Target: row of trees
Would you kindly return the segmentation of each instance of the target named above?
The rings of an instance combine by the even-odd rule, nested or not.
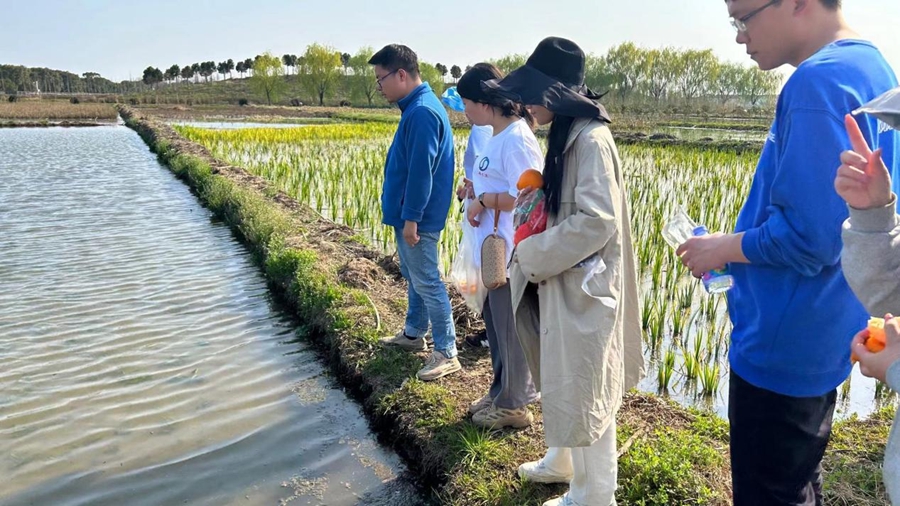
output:
[[[585,83],[595,92],[613,92],[611,99],[622,102],[630,100],[648,101],[657,103],[676,101],[688,102],[698,99],[715,100],[722,104],[740,100],[751,106],[757,106],[763,98],[776,95],[784,77],[779,72],[763,72],[755,66],[747,66],[718,59],[711,50],[683,50],[671,47],[649,49],[627,42],[611,48],[605,55],[587,55],[585,69]],[[491,61],[506,73],[526,63],[527,55],[517,54]]]
[[[97,72],[86,72],[79,76],[70,72],[41,68],[28,68],[23,66],[9,65],[0,65],[0,92],[11,95],[19,93],[35,93],[39,91],[43,93],[68,93],[72,94],[91,93],[116,93],[120,89],[120,85],[102,77]]]
[[[224,78],[233,76],[232,72],[237,71],[242,77],[252,66],[255,60],[247,59],[236,63],[231,59],[217,63],[213,61],[195,63],[181,67],[177,65],[173,65],[164,72],[158,68],[150,66],[145,69],[141,80],[145,85],[154,86],[160,83],[174,83],[188,81],[198,82],[202,78],[208,83],[212,75],[221,74]]]
[[[179,86],[211,80],[250,76],[249,83],[259,96],[269,103],[278,103],[290,89],[289,81],[320,104],[341,94],[339,98],[374,104],[378,96],[373,71],[368,61],[374,51],[371,47],[360,48],[355,54],[345,53],[327,45],[310,44],[302,55],[286,54],[280,57],[267,53],[243,60],[207,61],[183,66],[173,65],[164,70],[151,66],[145,69],[140,80],[115,83],[92,71],[79,75],[46,69],[30,69],[18,66],[0,65],[0,89],[8,94],[35,91],[35,81],[43,92],[74,93],[128,93],[144,87]],[[758,68],[720,60],[710,50],[680,49],[669,47],[647,49],[626,41],[602,55],[588,54],[585,72],[586,84],[596,92],[612,92],[605,100],[623,104],[635,102],[655,106],[666,103],[689,104],[697,100],[713,101],[722,104],[757,106],[764,98],[776,95],[783,76],[776,72],[762,72]],[[440,93],[447,82],[459,80],[464,71],[459,66],[420,62],[421,75]],[[526,62],[527,54],[512,54],[491,61],[506,73]]]
[[[689,103],[699,99],[712,100],[724,105],[731,102],[756,107],[764,98],[776,95],[783,76],[776,72],[763,72],[754,66],[747,66],[718,59],[711,50],[680,49],[669,47],[647,49],[627,42],[611,48],[605,55],[588,54],[585,72],[586,84],[596,92],[614,92],[607,100],[625,103],[634,101],[655,104],[676,102]],[[302,90],[322,104],[326,99],[335,97],[342,76],[349,81],[343,88],[348,89],[353,99],[363,99],[371,106],[376,95],[373,72],[367,62],[374,50],[370,47],[361,48],[356,54],[343,53],[330,46],[311,44],[302,55],[286,54],[279,58],[269,53],[245,60],[242,71],[240,61],[237,66],[239,74],[249,73],[255,89],[270,103],[278,102],[285,89],[282,76],[297,75]],[[456,82],[464,72],[457,64],[449,67],[439,63],[420,62],[423,80],[430,81],[440,94],[449,76]],[[524,64],[527,58],[526,54],[512,54],[491,61],[505,73]],[[229,61],[217,64],[207,61],[207,69],[199,74],[207,79],[217,71],[226,79],[235,65]],[[178,66],[173,66],[162,80],[170,83],[178,81]],[[147,71],[158,77],[160,72],[152,67],[147,69],[144,82],[149,84],[161,81],[155,77],[146,80]],[[194,74],[181,73],[181,80],[190,80]]]
[[[338,81],[343,77],[350,80],[349,86],[354,99],[363,99],[371,106],[376,95],[373,71],[367,60],[375,53],[372,47],[361,48],[356,54],[343,53],[330,46],[311,44],[302,55],[285,54],[279,58],[269,52],[234,63],[232,59],[218,63],[211,61],[183,66],[173,65],[166,71],[151,66],[144,70],[142,80],[144,84],[153,87],[164,85],[198,82],[201,78],[207,82],[218,73],[224,79],[233,78],[232,71],[236,70],[243,79],[245,73],[249,74],[253,88],[269,103],[278,102],[287,87],[282,76],[297,75],[303,90],[323,104],[326,98],[332,98],[338,89]],[[454,81],[459,79],[464,71],[456,64],[449,68],[440,63],[434,65],[422,61],[420,68],[424,78],[436,86],[440,83],[446,83],[448,73]]]
[[[355,96],[364,97],[370,106],[377,93],[374,71],[368,61],[374,53],[373,47],[363,47],[354,55],[338,52],[333,47],[317,44],[309,45],[302,56],[285,55],[280,58],[269,53],[258,56],[254,62],[250,79],[251,87],[270,104],[277,102],[286,89],[285,69],[293,69],[302,89],[308,94],[315,97],[320,105],[324,105],[325,98],[330,98],[335,94],[342,76],[349,81],[351,91]]]

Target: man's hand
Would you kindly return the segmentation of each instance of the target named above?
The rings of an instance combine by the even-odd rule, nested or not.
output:
[[[843,152],[841,156],[841,165],[838,170],[834,185],[837,192],[851,207],[862,210],[883,207],[889,204],[892,199],[890,174],[881,156],[881,149],[872,152],[855,119],[850,115],[845,115],[845,126],[852,145],[852,150]]]
[[[403,237],[407,244],[411,247],[415,247],[420,239],[417,231],[418,223],[411,221],[406,221],[403,230]]]
[[[742,234],[733,234],[714,233],[690,238],[675,251],[681,258],[682,262],[691,272],[694,277],[700,278],[703,274],[713,270],[723,269],[730,262],[748,263],[741,249]]]

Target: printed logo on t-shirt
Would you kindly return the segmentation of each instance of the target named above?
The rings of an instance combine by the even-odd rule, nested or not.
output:
[[[775,133],[773,129],[772,131],[769,132],[767,140],[772,143],[774,144],[777,143],[777,138]]]
[[[487,170],[489,168],[490,162],[488,157],[483,157],[479,163],[479,171],[483,172]]]

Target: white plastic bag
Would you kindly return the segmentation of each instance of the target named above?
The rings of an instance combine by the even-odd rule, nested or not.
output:
[[[450,277],[453,284],[461,294],[469,308],[476,313],[481,313],[488,291],[481,279],[480,267],[475,263],[475,253],[480,246],[477,242],[476,231],[466,218],[468,206],[471,201],[466,199],[466,210],[463,214],[462,223],[462,239],[455,258],[451,267]]]
[[[597,282],[595,280],[595,276],[605,271],[607,266],[599,255],[595,254],[579,264],[584,269],[585,273],[582,285],[582,290],[589,296],[599,301],[604,305],[612,309],[616,309],[617,305],[617,301],[610,297],[595,295],[600,291],[596,289]],[[591,285],[595,285],[593,289]]]

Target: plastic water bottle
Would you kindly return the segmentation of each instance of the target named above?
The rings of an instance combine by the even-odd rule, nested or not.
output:
[[[663,228],[662,233],[664,239],[670,246],[676,249],[694,235],[694,231],[698,226],[680,206],[674,215],[673,215]]]
[[[696,224],[680,206],[677,211],[663,228],[662,234],[666,242],[671,246],[676,249],[690,238],[696,236],[706,235],[708,232],[705,226]],[[727,267],[720,270],[714,270],[703,274],[701,278],[705,288],[708,292],[713,294],[725,292],[732,288],[734,283],[733,277],[728,273]]]
[[[712,270],[703,274],[701,278],[705,288],[709,293],[714,294],[723,293],[731,289],[734,284],[733,276],[729,275],[727,265],[725,268]],[[705,226],[697,226],[693,231],[693,236],[699,236],[706,235],[708,232]]]

